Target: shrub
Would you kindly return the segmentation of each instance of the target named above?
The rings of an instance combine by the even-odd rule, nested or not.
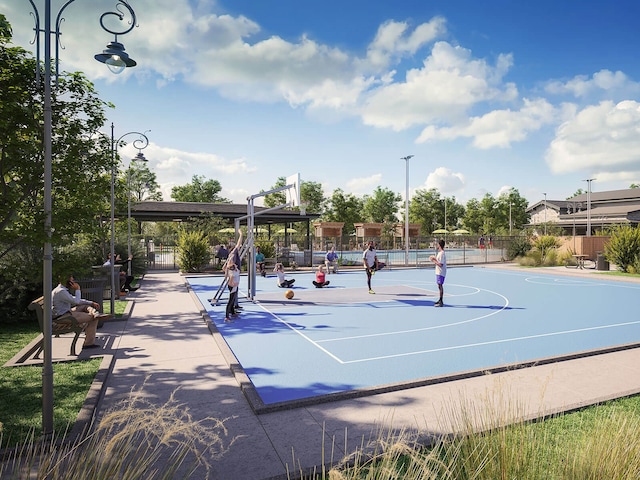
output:
[[[534,240],[533,245],[534,250],[539,254],[539,265],[555,265],[555,261],[557,257],[557,249],[560,245],[558,240],[556,237],[548,235],[545,235],[538,237]]]
[[[628,226],[620,226],[614,229],[611,235],[610,241],[605,246],[605,256],[608,261],[616,265],[620,271],[630,273],[635,273],[631,270],[636,270],[640,263],[640,228]]]
[[[529,252],[531,248],[531,244],[529,238],[524,236],[514,238],[510,243],[507,250],[507,256],[510,261],[518,257],[523,257]]]
[[[264,241],[258,241],[260,242],[255,242],[255,246],[259,246],[261,250],[261,251],[265,256],[267,258],[275,258],[276,254],[275,247],[273,243],[274,242]]]
[[[207,235],[201,231],[188,232],[184,231],[180,233],[177,244],[178,252],[178,265],[183,272],[199,272],[210,262],[211,256]]]

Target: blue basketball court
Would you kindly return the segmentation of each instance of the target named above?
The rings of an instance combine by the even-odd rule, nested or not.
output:
[[[245,390],[256,413],[335,399],[405,388],[539,363],[555,361],[640,345],[640,285],[617,281],[595,274],[587,278],[483,267],[449,267],[445,287],[444,308],[434,308],[437,292],[434,269],[397,269],[377,272],[373,279],[374,294],[369,295],[364,270],[348,271],[326,276],[331,284],[320,290],[311,285],[312,273],[293,273],[286,276],[296,279],[293,300],[287,300],[273,277],[257,277],[255,302],[242,301],[247,289],[246,277],[242,278],[241,295],[242,314],[232,324],[224,323],[226,293],[217,306],[210,303],[222,280],[222,276],[188,277],[189,284],[249,380]]]

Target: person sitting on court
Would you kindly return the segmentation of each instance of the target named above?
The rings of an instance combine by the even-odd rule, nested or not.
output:
[[[325,273],[324,269],[324,265],[319,265],[316,272],[316,279],[312,282],[316,287],[317,288],[321,288],[329,285],[331,283],[328,281],[326,281]]]
[[[255,260],[256,262],[256,267],[261,276],[266,277],[265,256],[261,251],[260,247],[258,245],[256,248]]]
[[[282,263],[276,263],[273,271],[277,274],[277,283],[280,288],[289,288],[295,283],[295,279],[285,279],[284,267]]]
[[[325,265],[329,274],[333,271],[333,273],[338,274],[338,255],[335,251],[335,247],[331,247],[325,256]]]

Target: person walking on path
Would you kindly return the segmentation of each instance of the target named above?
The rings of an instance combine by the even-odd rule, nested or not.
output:
[[[443,307],[443,295],[444,291],[443,286],[445,281],[446,273],[446,257],[444,249],[445,245],[445,241],[441,238],[437,245],[438,250],[437,255],[433,255],[429,258],[435,265],[436,282],[438,286],[439,292],[439,299],[435,304],[434,302],[434,307]]]
[[[369,294],[376,294],[373,290],[371,285],[371,281],[372,277],[377,269],[378,265],[378,260],[373,241],[370,241],[366,249],[363,254],[363,264],[366,272],[367,278],[367,283],[369,290]]]
[[[319,265],[317,268],[316,275],[316,279],[312,282],[316,287],[317,288],[321,288],[329,285],[331,283],[328,281],[326,281],[326,277],[323,265]]]

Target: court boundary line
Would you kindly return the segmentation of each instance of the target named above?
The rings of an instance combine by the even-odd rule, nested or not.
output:
[[[520,362],[488,368],[472,370],[396,383],[305,398],[267,404],[263,402],[256,389],[215,323],[210,317],[208,312],[186,278],[183,281],[190,295],[204,322],[207,326],[253,412],[258,415],[346,400],[449,382],[467,379],[489,374],[496,374],[521,369],[558,363],[611,353],[640,348],[640,342],[624,344],[597,349],[570,353],[565,355],[546,357],[529,361]]]

